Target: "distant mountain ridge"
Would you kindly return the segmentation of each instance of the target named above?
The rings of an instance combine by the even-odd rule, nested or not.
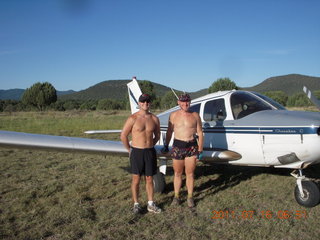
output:
[[[306,86],[313,91],[320,90],[320,77],[315,77],[297,74],[288,74],[290,75],[278,76],[269,78],[259,84],[252,87],[241,87],[241,89],[263,93],[269,91],[284,91],[288,96],[302,92],[303,86]],[[95,99],[97,100],[105,98],[120,100],[126,99],[127,93],[127,83],[132,80],[128,79],[123,80],[110,80],[104,81],[81,91],[76,92],[72,90],[66,91],[57,91],[58,98],[63,100],[72,99],[79,99],[84,100]],[[12,89],[8,90],[0,90],[0,99],[11,99],[18,100],[22,97],[24,90],[22,89]],[[154,90],[157,96],[164,96],[167,91],[171,91],[171,88],[157,83],[151,82],[154,86]],[[189,93],[193,99],[204,95],[208,93],[208,88],[207,88],[195,92]],[[215,80],[208,82],[208,87],[212,84]]]
[[[314,91],[316,90],[320,90],[320,77],[314,77],[297,74],[292,74],[288,75],[280,76],[276,77],[272,77],[267,79],[261,83],[252,87],[251,87],[242,88],[249,91],[254,91],[262,93],[264,92],[271,91],[281,91],[285,92],[288,96],[292,95],[296,93],[302,92],[303,86],[307,86],[310,90]]]
[[[93,86],[81,91],[71,94],[61,96],[60,99],[79,99],[83,100],[96,99],[101,99],[106,98],[119,100],[124,99],[127,95],[127,85],[131,80],[127,79],[129,80],[110,80],[99,83]],[[153,86],[154,86],[154,90],[157,96],[162,96],[168,91],[170,91],[170,88],[160,84],[152,82]]]
[[[0,90],[0,99],[3,100],[20,100],[25,90],[23,89],[10,89],[8,90]]]
[[[24,92],[25,92],[25,89],[11,89],[7,90],[0,90],[0,100],[21,100],[22,97]],[[69,90],[67,91],[57,91],[57,95],[58,97],[64,95],[68,94],[72,94],[76,92],[73,90]]]

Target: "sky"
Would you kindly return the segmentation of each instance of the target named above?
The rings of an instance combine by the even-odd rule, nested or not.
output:
[[[271,77],[296,73],[311,76],[320,77],[320,0],[314,0],[27,0],[0,0],[0,89],[28,88],[37,82],[49,82],[58,90],[83,90],[106,80],[131,79],[134,75],[139,80],[149,80],[175,89],[191,92],[206,88],[219,78],[229,78],[241,87],[252,87]]]

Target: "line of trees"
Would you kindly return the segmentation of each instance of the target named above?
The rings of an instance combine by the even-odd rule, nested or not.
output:
[[[53,85],[47,82],[43,83],[37,82],[25,91],[21,101],[9,100],[0,100],[0,112],[29,111],[35,111],[52,110],[61,111],[78,109],[76,110],[126,110],[130,109],[129,103],[129,99],[121,100],[108,99],[94,100],[58,100],[56,90]],[[153,84],[149,81],[140,81],[139,84],[143,93],[148,93],[153,100],[152,105],[153,109],[168,109],[177,105],[177,101],[176,97],[172,91],[169,91],[162,96],[157,96],[155,93]],[[298,93],[291,96],[286,95],[283,91],[270,91],[268,92],[264,92],[263,94],[273,99],[284,106],[293,107],[300,107],[311,106],[312,104],[304,93]],[[208,89],[208,93],[226,90],[240,89],[230,78],[219,78],[211,84],[211,85]],[[314,92],[316,97],[320,98],[320,89]],[[176,92],[179,96],[182,92]]]

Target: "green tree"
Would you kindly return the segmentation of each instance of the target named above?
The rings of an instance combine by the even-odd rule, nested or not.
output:
[[[57,101],[51,104],[50,107],[52,109],[56,111],[65,111],[66,109],[65,110],[64,105],[65,101],[63,100],[57,100]]]
[[[318,99],[320,99],[320,90],[316,90],[315,92],[314,90],[314,96]]]
[[[280,104],[284,106],[286,106],[288,98],[288,96],[282,91],[267,91],[269,92],[265,92],[264,95],[274,100]]]
[[[97,107],[98,110],[117,110],[122,109],[122,107],[121,103],[115,100],[111,99],[103,99],[99,100]]]
[[[167,91],[165,95],[161,98],[161,103],[160,105],[162,109],[167,109],[171,108],[175,106],[177,106],[177,98],[172,91]],[[176,92],[176,93],[178,96],[183,93],[181,92]]]
[[[96,110],[98,102],[97,100],[89,100],[85,101],[85,102],[81,104],[80,109],[81,110]]]
[[[289,97],[287,102],[287,106],[292,107],[300,107],[311,106],[312,104],[310,100],[308,98],[304,93],[297,93]]]
[[[211,86],[209,87],[208,92],[211,93],[219,91],[238,89],[238,86],[233,81],[228,78],[220,78],[213,82]]]
[[[37,107],[40,111],[44,110],[45,107],[57,101],[57,95],[56,90],[51,84],[47,82],[43,83],[38,82],[33,85],[25,91],[22,97],[22,102],[27,105],[31,105]]]
[[[14,112],[26,110],[24,105],[21,101],[13,100],[8,99],[10,100],[0,100],[0,112]]]
[[[142,93],[146,93],[146,94],[150,95],[152,102],[152,108],[159,108],[161,104],[161,100],[160,98],[156,96],[156,94],[154,90],[154,84],[153,86],[152,82],[144,80],[145,81],[139,81],[139,85],[142,92]]]
[[[139,81],[139,85],[142,92],[143,93],[150,95],[150,96],[153,102],[154,99],[155,101],[156,95],[154,91],[154,86],[150,81],[142,80],[144,81]]]
[[[72,110],[79,109],[81,105],[81,103],[82,105],[84,101],[83,100],[75,99],[69,99],[65,101],[64,100],[63,107],[66,110]]]

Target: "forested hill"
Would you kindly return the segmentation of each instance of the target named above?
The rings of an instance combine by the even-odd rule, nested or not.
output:
[[[83,90],[72,94],[65,95],[60,97],[60,99],[80,99],[84,100],[95,99],[100,99],[107,98],[111,99],[120,100],[125,99],[125,98],[128,94],[127,88],[127,84],[132,80],[108,80],[110,81],[105,81],[88,88],[88,89]],[[168,91],[171,89],[163,85],[152,82],[152,83],[154,87],[155,94],[158,96],[162,96]]]
[[[246,90],[259,92],[261,93],[269,91],[281,91],[285,92],[288,96],[290,96],[296,93],[302,93],[303,86],[307,86],[310,90],[314,91],[316,90],[320,90],[320,77],[314,77],[296,74],[292,74],[288,75],[273,77],[267,79],[261,83],[255,86],[242,88]]]
[[[273,77],[267,79],[261,83],[255,86],[251,87],[244,87],[239,86],[241,89],[263,93],[269,91],[281,91],[285,92],[288,96],[292,95],[296,93],[301,93],[303,86],[306,86],[313,91],[320,90],[320,77],[312,77],[303,75],[295,74]],[[71,94],[60,96],[61,99],[81,99],[85,100],[92,99],[101,99],[103,98],[116,99],[120,100],[125,98],[127,95],[127,83],[132,80],[108,80],[95,85],[87,89]],[[172,91],[169,87],[159,84],[152,82],[155,92],[157,96],[164,96],[167,91]],[[208,93],[208,89],[203,89],[198,91],[190,93],[190,94],[193,99],[204,95]],[[214,81],[213,79],[212,82],[208,82],[208,88]]]
[[[306,86],[313,91],[320,90],[320,77],[314,77],[296,74],[289,74],[291,75],[278,76],[269,78],[257,85],[252,87],[243,87],[239,86],[241,89],[260,92],[263,93],[269,91],[283,91],[289,96],[290,96],[296,93],[302,93],[303,86]],[[97,100],[105,98],[119,100],[124,100],[127,95],[127,83],[132,80],[110,80],[99,83],[84,90],[77,92],[71,91],[58,91],[58,97],[63,100],[72,99],[79,99],[84,100],[95,99]],[[0,90],[0,99],[12,99],[19,100],[25,90],[21,89],[12,89],[10,90]],[[152,82],[156,96],[164,96],[167,91],[172,91],[169,87]],[[193,99],[204,95],[208,93],[208,89],[204,89],[189,93]],[[208,88],[213,82],[217,79],[212,79],[212,81],[208,81]],[[236,79],[230,79],[235,82],[236,82]]]

